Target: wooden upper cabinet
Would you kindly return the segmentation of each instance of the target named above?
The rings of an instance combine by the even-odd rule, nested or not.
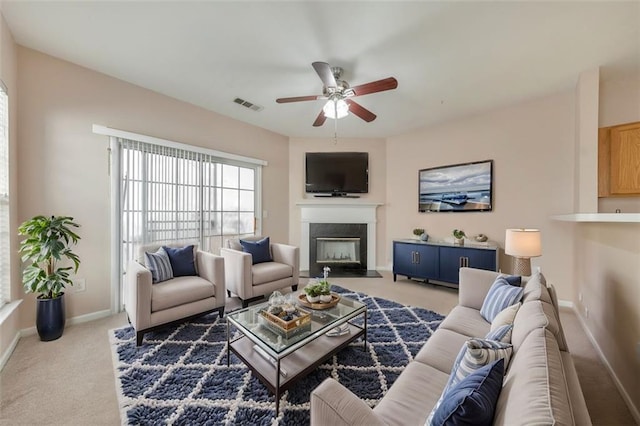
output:
[[[599,129],[599,151],[598,155],[599,163],[598,177],[599,187],[598,195],[602,197],[613,196],[635,196],[640,195],[640,122]]]

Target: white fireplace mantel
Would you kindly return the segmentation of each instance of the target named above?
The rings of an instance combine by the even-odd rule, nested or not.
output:
[[[364,201],[351,199],[337,199],[317,200],[304,200],[296,203],[301,209],[300,270],[309,270],[309,225],[312,223],[355,223],[367,225],[367,264],[369,269],[375,269],[376,265],[376,208],[384,203]]]

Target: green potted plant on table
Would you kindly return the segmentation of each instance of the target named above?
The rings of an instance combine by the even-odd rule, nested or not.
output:
[[[36,327],[41,340],[46,341],[55,340],[62,335],[65,323],[64,290],[66,285],[74,285],[70,276],[70,271],[77,272],[80,262],[79,257],[71,250],[71,245],[75,245],[80,238],[72,229],[80,227],[69,216],[56,216],[46,217],[40,215],[26,221],[19,226],[18,234],[26,237],[20,244],[19,252],[26,266],[23,271],[23,282],[25,293],[38,293],[36,315]],[[65,262],[71,262],[74,266],[60,266]]]
[[[454,238],[454,242],[455,244],[464,245],[464,239],[466,236],[465,232],[462,230],[454,229],[452,233],[452,234]]]

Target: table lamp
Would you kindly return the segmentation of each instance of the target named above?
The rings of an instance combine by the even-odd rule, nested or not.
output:
[[[540,231],[536,229],[507,229],[505,241],[505,254],[515,257],[514,266],[514,274],[518,275],[527,276],[531,276],[531,267],[530,258],[541,256],[541,242]]]

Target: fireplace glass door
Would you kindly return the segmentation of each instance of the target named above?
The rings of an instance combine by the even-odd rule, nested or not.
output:
[[[320,265],[343,264],[360,264],[360,238],[317,238],[316,262]]]

